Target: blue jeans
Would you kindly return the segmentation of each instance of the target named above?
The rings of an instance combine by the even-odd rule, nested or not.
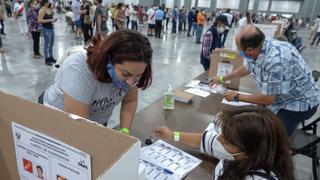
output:
[[[1,49],[3,45],[2,42],[2,38],[0,34],[0,47]]]
[[[203,29],[203,26],[199,25],[198,25],[196,33],[196,43],[202,43],[200,41]]]
[[[172,33],[176,33],[176,19],[172,19]]]
[[[48,58],[53,57],[53,53],[52,50],[53,52],[54,36],[54,29],[50,29],[44,28],[41,30],[43,31],[44,43],[44,54],[45,58]]]
[[[316,113],[318,105],[314,107],[308,110],[309,111],[300,112],[285,110],[280,110],[277,114],[280,119],[283,123],[286,130],[288,136],[290,136],[298,126],[299,124],[300,123],[310,118]]]
[[[193,36],[195,32],[196,34],[197,28],[198,26],[196,22],[193,22],[192,26],[193,24],[193,30],[192,34]]]

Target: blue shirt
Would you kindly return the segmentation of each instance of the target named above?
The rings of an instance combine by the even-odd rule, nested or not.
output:
[[[164,12],[162,10],[158,9],[157,11],[156,9],[155,16],[155,20],[163,20],[164,18]]]
[[[281,42],[277,40],[266,38],[263,44],[263,46],[257,60],[250,60],[246,59],[247,63],[246,64],[247,69],[252,72],[260,90],[263,95],[274,96],[276,97],[275,102],[271,105],[267,106],[272,112],[277,113],[282,109],[299,112],[309,111],[309,108],[315,107],[319,103],[317,98],[320,94],[318,87],[315,84],[311,71],[300,54],[294,46],[286,42]]]

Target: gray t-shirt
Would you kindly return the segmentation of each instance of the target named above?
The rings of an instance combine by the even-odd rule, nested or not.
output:
[[[68,95],[74,99],[90,106],[90,110],[89,119],[95,121],[99,123],[106,123],[111,115],[114,107],[120,103],[127,92],[117,88],[111,83],[103,83],[96,80],[93,74],[90,70],[86,62],[87,56],[82,52],[77,52],[67,57],[58,71],[55,79],[55,83],[47,89],[44,95],[44,104],[48,106],[52,106],[61,110],[64,110],[64,93],[68,94]]]

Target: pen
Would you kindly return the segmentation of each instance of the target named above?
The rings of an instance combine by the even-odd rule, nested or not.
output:
[[[164,172],[171,175],[172,173],[173,175],[173,172],[165,168],[164,167]]]

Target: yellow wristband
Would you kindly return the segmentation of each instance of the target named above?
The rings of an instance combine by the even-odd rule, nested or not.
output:
[[[223,84],[225,83],[224,77],[222,76],[220,76],[219,79],[220,83]]]
[[[180,132],[179,131],[175,131],[173,133],[174,135],[174,139],[173,139],[175,142],[179,142],[180,138]]]
[[[127,134],[130,134],[130,130],[127,128],[120,128],[120,132]]]

